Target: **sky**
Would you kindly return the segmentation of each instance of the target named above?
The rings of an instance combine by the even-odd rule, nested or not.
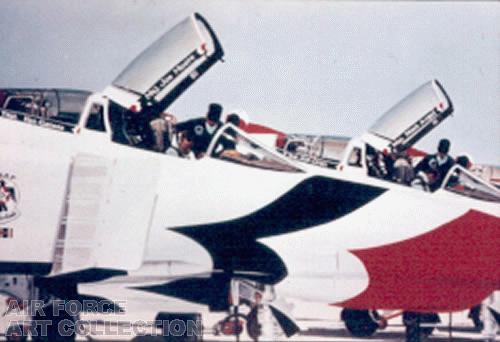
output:
[[[416,146],[433,153],[440,138],[450,138],[452,154],[468,153],[476,163],[500,164],[500,2],[347,2],[291,0],[287,1],[155,0],[20,0],[16,1],[0,0],[0,88],[17,87],[35,88],[50,87],[82,89],[102,91],[134,57],[164,32],[193,12],[199,12],[208,20],[216,32],[225,51],[224,62],[213,67],[168,109],[181,119],[204,115],[210,102],[220,102],[228,113],[235,109],[244,109],[253,121],[290,133],[300,133],[355,136],[362,134],[383,113],[418,86],[432,79],[438,79],[451,97],[455,109],[454,113]]]

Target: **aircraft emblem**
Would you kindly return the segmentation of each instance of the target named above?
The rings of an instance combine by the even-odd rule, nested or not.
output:
[[[204,129],[205,128],[201,125],[196,125],[194,128],[194,130],[195,134],[199,136],[203,135]]]
[[[15,176],[7,174],[0,174],[0,223],[5,223],[13,220],[17,218],[20,213],[17,206],[20,196],[16,183],[14,182]]]

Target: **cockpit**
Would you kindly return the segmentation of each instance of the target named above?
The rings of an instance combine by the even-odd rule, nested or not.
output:
[[[226,123],[218,129],[212,138],[203,158],[212,158],[224,161],[261,169],[285,172],[303,172],[303,170],[295,165],[285,157],[273,149],[256,140],[231,123]],[[176,131],[175,126],[176,118],[170,114],[169,120],[161,119],[165,124],[162,134],[162,148],[156,148],[157,144],[146,143],[144,132],[151,131],[150,123],[137,121],[128,111],[116,104],[110,103],[110,116],[111,139],[116,143],[127,145],[133,147],[145,149],[163,154],[167,153],[170,146],[179,148],[184,131]]]
[[[60,131],[71,132],[78,122],[86,101],[91,93],[87,91],[80,90],[60,89],[20,89],[11,88],[7,89],[0,89],[0,116],[5,118],[24,122],[30,124],[53,129]]]
[[[213,158],[252,167],[269,170],[288,172],[302,172],[302,170],[295,166],[290,162],[275,151],[267,148],[230,123],[227,123],[215,134],[211,142],[207,151],[207,155]]]
[[[448,174],[443,183],[442,188],[447,191],[467,197],[492,202],[500,202],[500,191],[491,185],[469,172],[459,165],[456,165],[449,170]]]

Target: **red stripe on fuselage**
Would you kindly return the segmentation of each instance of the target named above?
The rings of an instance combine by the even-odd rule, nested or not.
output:
[[[443,312],[463,310],[481,302],[491,292],[500,288],[500,219],[471,209],[462,216],[420,236],[381,247],[350,251],[363,262],[369,275],[369,285],[362,293],[351,299],[333,305],[357,309],[402,309],[408,311],[433,312]]]

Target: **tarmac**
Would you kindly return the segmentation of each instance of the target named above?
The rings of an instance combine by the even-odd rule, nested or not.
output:
[[[155,342],[163,341],[163,337],[159,335],[159,331],[152,335],[147,331],[132,328],[145,323],[153,322],[158,312],[198,312],[202,315],[204,332],[203,341],[236,341],[235,336],[216,335],[214,328],[217,322],[225,317],[227,313],[210,313],[206,307],[172,298],[151,294],[147,294],[125,288],[118,288],[114,285],[84,285],[79,292],[96,295],[119,301],[125,312],[110,314],[81,314],[80,319],[84,322],[90,322],[95,329],[92,334],[88,332],[77,337],[77,341],[118,341]],[[366,338],[358,338],[351,336],[340,319],[340,309],[322,304],[303,301],[296,299],[291,302],[294,316],[301,329],[300,333],[288,338],[283,335],[278,337],[277,341],[329,341],[336,342],[359,341],[383,341],[400,342],[405,341],[405,329],[399,316],[390,321],[386,329],[377,331],[373,336]],[[482,334],[474,329],[472,322],[465,311],[451,314],[440,314],[441,322],[425,341],[452,341],[456,342],[469,341],[483,341]],[[253,341],[244,331],[239,337],[239,341]],[[120,326],[125,326],[124,330],[116,329]],[[5,340],[1,333],[0,340]],[[450,316],[452,324],[450,329]]]
[[[391,325],[384,330],[377,332],[372,336],[368,338],[357,338],[350,335],[342,325],[337,326],[323,327],[312,327],[290,338],[282,336],[274,341],[312,341],[351,342],[374,342],[378,341],[391,342],[401,342],[405,341],[404,327],[401,325]],[[483,341],[481,334],[477,332],[471,327],[453,327],[451,337],[447,327],[437,327],[432,335],[421,341],[436,342],[448,342]],[[104,341],[108,342],[117,341],[146,342],[164,342],[163,337],[159,336],[91,336],[78,336],[76,341]],[[205,332],[203,339],[205,342],[228,341],[236,341],[235,336],[216,336],[211,332]],[[249,341],[253,341],[249,336],[244,333],[240,336],[239,341],[244,342]],[[5,338],[0,338],[3,342]]]

